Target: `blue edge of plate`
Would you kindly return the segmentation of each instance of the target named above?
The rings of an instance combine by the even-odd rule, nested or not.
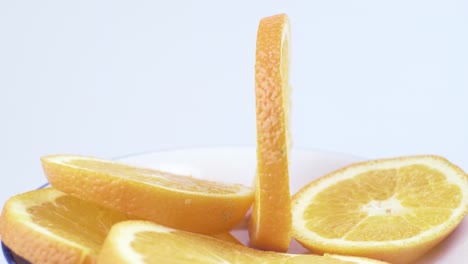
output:
[[[31,263],[26,260],[17,255],[12,251],[2,242],[1,244],[3,253],[8,264],[29,264]]]

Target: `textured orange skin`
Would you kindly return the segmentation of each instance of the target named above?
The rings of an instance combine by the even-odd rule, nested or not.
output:
[[[135,219],[148,220],[173,228],[206,234],[214,234],[229,231],[235,227],[243,218],[250,207],[253,199],[252,193],[233,198],[221,195],[214,197],[183,193],[144,183],[89,170],[73,168],[65,165],[52,162],[46,157],[41,160],[44,171],[51,185],[62,192],[73,195],[81,199],[93,202],[118,211],[124,212]]]
[[[282,252],[287,251],[290,242],[291,216],[288,163],[288,140],[287,136],[288,130],[287,123],[288,113],[284,102],[290,98],[285,98],[284,85],[287,73],[281,73],[283,52],[282,45],[283,31],[289,27],[286,14],[280,14],[262,19],[259,25],[257,39],[255,75],[256,107],[257,141],[257,171],[255,184],[256,190],[253,210],[249,228],[250,239],[253,246],[261,249]]]

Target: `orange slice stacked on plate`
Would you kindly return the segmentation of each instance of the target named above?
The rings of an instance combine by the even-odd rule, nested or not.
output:
[[[2,242],[17,254],[33,263],[96,263],[98,254],[108,232],[115,223],[129,219],[125,214],[85,201],[51,188],[47,188],[18,195],[9,199],[4,206],[0,220],[0,231]]]
[[[393,263],[411,263],[429,250],[446,237],[462,220],[468,212],[468,177],[462,170],[443,158],[434,156],[415,156],[371,161],[355,164],[336,171],[312,182],[297,193],[293,198],[293,236],[302,244],[314,252],[321,253],[325,252],[339,254],[360,256],[383,260]]]
[[[128,264],[173,263],[189,263],[193,264],[224,263],[252,264],[261,263],[284,264],[284,263],[299,264],[305,263],[326,264],[385,264],[383,262],[362,258],[330,255],[322,256],[307,254],[299,255],[262,251],[218,240],[208,236],[172,229],[146,221],[125,221],[117,224],[113,227],[105,241],[99,256],[99,264]]]
[[[284,252],[288,249],[290,242],[291,221],[290,198],[288,166],[289,130],[288,124],[289,114],[289,34],[289,23],[286,14],[281,14],[261,19],[258,29],[256,48],[255,81],[257,138],[257,169],[255,181],[255,199],[249,227],[249,232],[251,244],[260,249]]]
[[[252,204],[253,196],[253,189],[239,184],[227,184],[199,179],[193,177],[176,175],[151,169],[132,166],[107,160],[83,156],[61,155],[42,157],[42,162],[45,173],[52,186],[57,189],[85,200],[94,202],[117,211],[124,212],[134,218],[152,221],[175,228],[205,234],[214,234],[228,231],[234,228],[242,219]]]
[[[112,226],[116,223],[130,219],[126,214],[100,206],[94,203],[85,201],[51,188],[47,188],[18,195],[11,198],[5,204],[0,220],[0,233],[2,242],[17,254],[32,263],[96,263],[98,255],[101,249],[103,242]],[[228,232],[212,235],[218,239],[233,243],[240,244],[238,240]]]

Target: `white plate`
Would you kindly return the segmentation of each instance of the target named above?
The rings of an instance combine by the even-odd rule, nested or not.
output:
[[[198,148],[174,150],[135,155],[118,158],[122,162],[183,174],[205,179],[250,185],[252,184],[256,168],[256,157],[254,148],[242,147],[219,147],[215,148]],[[327,173],[355,162],[364,160],[355,156],[321,151],[299,150],[293,150],[290,156],[290,181],[292,194],[311,181]],[[449,263],[465,263],[468,258],[468,218],[465,218],[458,228],[440,244],[414,264]],[[248,236],[245,226],[246,220],[231,233],[248,246]],[[293,240],[289,252],[294,253],[304,253],[309,252]],[[9,249],[4,247],[5,255],[10,263],[14,263]]]
[[[256,170],[255,149],[243,147],[205,148],[175,150],[144,154],[126,157],[118,160],[137,165],[154,168],[211,180],[252,185],[254,175]],[[290,177],[291,193],[293,194],[306,184],[323,175],[339,168],[364,159],[355,156],[321,151],[293,150],[290,156]],[[415,264],[444,263],[463,263],[468,257],[468,218],[467,217],[452,234],[440,244],[419,260]],[[243,222],[232,233],[243,243],[248,245],[248,236]],[[308,252],[295,241],[292,241],[290,249],[290,253],[303,253]]]

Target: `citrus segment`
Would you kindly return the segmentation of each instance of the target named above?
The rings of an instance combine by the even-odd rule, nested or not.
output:
[[[207,264],[214,263],[218,264],[225,263],[253,263],[276,263],[278,264],[291,263],[343,264],[360,263],[377,264],[382,262],[367,259],[350,257],[334,256],[298,255],[264,251],[257,250],[219,240],[208,236],[177,230],[158,225],[151,222],[139,221],[125,221],[117,224],[113,227],[105,241],[99,257],[99,263],[106,264],[133,263],[131,264],[148,263],[200,263]]]
[[[290,241],[291,220],[288,161],[289,135],[288,125],[289,111],[289,83],[288,78],[289,56],[288,52],[289,46],[289,26],[288,19],[285,13],[261,19],[258,29],[256,48],[255,81],[257,138],[257,170],[255,184],[255,199],[249,229],[249,233],[252,245],[261,249],[285,252],[288,248]]]
[[[5,204],[0,221],[0,232],[2,241],[17,254],[34,263],[96,263],[98,253],[107,234],[114,223],[129,219],[126,215],[74,197],[63,193],[52,188],[47,188],[18,195],[11,198]]]
[[[225,184],[217,182],[203,180],[187,176],[182,176],[145,168],[136,167],[107,160],[81,156],[61,155],[42,157],[42,164],[46,175],[52,186],[66,193],[74,195],[82,199],[95,202],[109,208],[123,212],[135,218],[157,222],[174,228],[209,234],[219,233],[231,230],[236,224],[240,222],[251,205],[253,198],[253,191],[248,187],[238,184]]]
[[[365,162],[352,165],[334,172],[314,181],[299,191],[293,198],[292,206],[293,216],[293,236],[306,247],[315,252],[325,252],[350,255],[357,255],[385,260],[392,263],[410,263],[426,252],[449,234],[462,220],[468,211],[468,178],[462,170],[443,158],[434,156],[414,156]]]

